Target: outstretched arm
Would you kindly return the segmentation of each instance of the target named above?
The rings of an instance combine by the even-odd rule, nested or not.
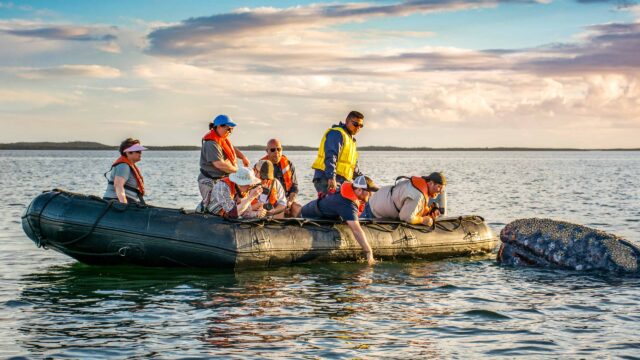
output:
[[[250,165],[250,163],[248,159],[238,148],[234,146],[234,150],[237,157],[242,160],[243,164],[245,167],[249,167]]]
[[[346,222],[353,234],[356,240],[360,245],[363,249],[366,255],[368,264],[371,265],[375,264],[375,260],[373,256],[372,250],[368,242],[365,234],[363,230],[360,225],[359,221],[355,220],[356,221],[348,221]]]

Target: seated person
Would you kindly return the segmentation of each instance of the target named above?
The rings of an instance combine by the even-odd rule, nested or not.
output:
[[[418,176],[406,177],[399,177],[395,185],[384,186],[377,192],[371,196],[362,215],[363,218],[378,218],[397,219],[412,224],[422,224],[428,226],[433,226],[433,220],[445,212],[445,208],[439,208],[438,203],[430,200],[435,200],[443,191],[446,184],[446,179],[443,173],[437,172],[433,172],[429,176],[423,177]]]
[[[130,138],[126,138],[120,145],[119,149],[120,157],[116,159],[112,165],[110,170],[103,175],[107,178],[107,173],[111,173],[108,179],[107,187],[103,196],[104,200],[116,200],[123,204],[134,203],[145,204],[144,199],[145,191],[143,178],[139,169],[136,164],[141,160],[142,151],[148,150],[141,145],[139,140]]]
[[[344,182],[340,187],[339,191],[334,193],[330,193],[320,199],[314,200],[303,206],[301,210],[302,217],[307,218],[333,219],[338,220],[345,221],[351,230],[356,240],[365,252],[369,266],[375,263],[371,247],[368,242],[366,235],[362,229],[359,222],[359,216],[369,198],[370,194],[377,191],[379,187],[368,177],[363,175],[354,179],[354,182]]]
[[[211,200],[207,208],[209,213],[218,215],[229,218],[237,218],[243,216],[245,212],[250,211],[252,201],[257,198],[262,192],[261,182],[250,168],[240,167],[237,171],[215,183],[211,192]],[[264,217],[267,211],[263,209],[252,213],[253,217]]]
[[[301,205],[295,201],[297,195],[299,191],[295,166],[283,153],[282,145],[278,139],[270,139],[267,144],[266,155],[261,159],[271,161],[274,167],[274,176],[284,187],[287,199],[287,203],[286,210],[284,214],[285,217],[290,217],[292,212],[299,212]]]
[[[282,185],[278,180],[274,178],[274,166],[269,160],[259,160],[254,167],[254,174],[261,180],[262,192],[252,203],[252,212],[247,211],[243,217],[258,217],[256,211],[265,210],[266,212],[265,216],[270,216],[276,218],[284,218],[287,202],[285,191]]]

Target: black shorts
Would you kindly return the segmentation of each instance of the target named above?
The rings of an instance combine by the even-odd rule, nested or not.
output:
[[[304,205],[301,210],[301,217],[306,218],[314,218],[319,219],[323,218],[323,217],[318,208],[317,204],[318,200],[314,200]]]

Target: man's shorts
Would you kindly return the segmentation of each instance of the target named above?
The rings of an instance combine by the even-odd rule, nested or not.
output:
[[[318,200],[314,200],[304,205],[301,210],[301,217],[306,218],[314,218],[318,219],[323,218],[322,214],[320,213],[318,208],[317,203]]]

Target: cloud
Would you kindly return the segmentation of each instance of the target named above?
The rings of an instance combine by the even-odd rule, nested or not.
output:
[[[595,71],[626,71],[640,67],[640,57],[635,54],[640,47],[640,32],[638,23],[597,25],[587,28],[579,42],[543,45],[535,48],[521,49],[489,49],[484,51],[439,47],[428,47],[409,49],[388,47],[383,51],[372,51],[383,39],[432,36],[430,32],[408,33],[389,31],[363,31],[356,34],[332,29],[332,25],[365,21],[374,17],[404,16],[439,11],[452,11],[497,6],[499,1],[425,1],[420,0],[388,4],[373,3],[319,4],[286,8],[243,8],[231,13],[187,19],[179,23],[155,29],[148,34],[148,53],[186,62],[194,66],[228,72],[293,75],[354,76],[394,77],[442,71],[510,71],[540,74],[565,74]],[[518,3],[545,3],[542,1],[508,1]],[[633,6],[624,11],[635,11]]]
[[[638,71],[640,67],[640,57],[638,53],[640,46],[640,22],[632,23],[613,23],[590,26],[580,42],[576,43],[558,44],[528,51],[533,54],[539,53],[539,57],[525,60],[516,65],[518,70],[531,71],[537,73],[576,73],[614,71]]]
[[[16,69],[19,77],[26,79],[48,79],[55,78],[80,77],[106,79],[117,78],[121,76],[121,71],[113,67],[98,65],[61,65],[63,66],[44,68],[20,68]]]
[[[247,8],[239,9],[235,12],[188,19],[179,24],[156,29],[148,35],[149,45],[148,52],[156,55],[169,56],[192,56],[211,52],[217,49],[242,48],[242,39],[285,31],[294,34],[299,30],[317,29],[340,23],[359,22],[375,17],[394,17],[443,11],[454,11],[497,6],[498,0],[479,0],[475,1],[463,0],[413,0],[394,4],[375,4],[359,3],[337,4],[318,4],[281,9],[269,7],[251,9]],[[503,1],[503,2],[536,3],[532,0]]]
[[[60,25],[51,25],[53,26],[31,28],[15,29],[1,29],[0,31],[10,35],[22,37],[52,40],[75,41],[89,41],[108,42],[116,40],[117,38],[113,33],[116,28],[114,27],[106,29],[104,28],[97,28],[82,26]]]
[[[72,95],[59,94],[53,95],[49,92],[44,91],[4,89],[0,87],[0,104],[2,104],[3,110],[18,110],[22,111],[30,109],[34,107],[43,107],[53,105],[68,105],[76,102],[78,98]]]
[[[15,5],[14,3],[10,2],[0,2],[0,9],[13,9],[23,11],[33,11],[33,7],[26,5]]]
[[[7,56],[18,57],[24,54],[47,52],[51,50],[69,49],[73,47],[91,46],[103,52],[112,53],[121,53],[120,37],[123,33],[127,36],[126,32],[116,27],[96,25],[92,26],[60,24],[49,24],[36,21],[14,20],[2,20],[0,24],[0,46],[15,49]]]

